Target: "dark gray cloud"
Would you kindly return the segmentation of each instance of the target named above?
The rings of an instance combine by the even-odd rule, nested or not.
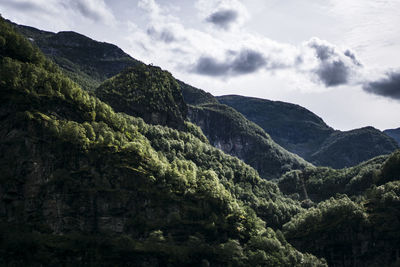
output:
[[[261,53],[251,50],[244,50],[243,52],[242,50],[234,60],[231,65],[233,72],[236,73],[245,74],[255,72],[266,64],[266,61],[264,57]]]
[[[327,87],[336,86],[348,83],[349,80],[350,70],[348,66],[346,66],[344,62],[339,60],[340,61],[326,62],[322,62],[319,66],[315,71],[319,78]]]
[[[151,27],[147,29],[147,34],[152,37],[158,40],[160,40],[166,43],[170,43],[176,41],[176,38],[174,33],[168,29],[162,29],[159,31],[154,28],[155,27]]]
[[[209,57],[200,57],[195,65],[193,69],[193,71],[199,74],[211,76],[222,76],[227,75],[230,70],[230,65],[226,63],[218,62],[215,58]]]
[[[344,53],[344,55],[350,58],[354,64],[358,66],[362,66],[362,65],[357,59],[355,55],[352,51],[348,50],[347,49]]]
[[[337,49],[332,45],[326,42],[322,41],[318,39],[313,39],[307,44],[310,48],[314,49],[316,57],[319,61],[318,66],[312,71],[319,79],[324,85],[328,87],[337,86],[349,83],[351,75],[354,69],[362,66],[360,62],[357,59],[354,53],[349,50],[342,52]]]
[[[225,29],[229,28],[231,24],[238,20],[239,15],[237,11],[229,9],[223,9],[225,10],[220,10],[213,13],[208,17],[207,16],[206,21],[211,23],[217,26]]]
[[[266,60],[262,54],[256,51],[252,50],[245,49],[236,54],[233,58],[221,62],[211,57],[200,57],[194,66],[193,71],[199,74],[211,76],[222,76],[241,75],[255,72],[267,64]]]
[[[314,49],[317,57],[318,58],[322,61],[325,61],[332,57],[335,53],[335,52],[334,48],[325,44],[320,43],[316,41],[312,41],[309,46]]]
[[[364,85],[363,88],[367,92],[383,96],[398,100],[400,100],[400,70],[396,72],[392,72],[388,73],[386,77],[380,80],[376,81],[370,82]]]

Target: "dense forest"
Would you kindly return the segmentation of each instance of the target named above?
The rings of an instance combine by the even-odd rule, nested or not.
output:
[[[221,116],[236,116],[240,130],[252,136],[262,136],[269,147],[273,142],[262,129],[254,124],[241,125],[243,115],[215,102],[206,104],[211,96],[203,94],[197,105],[187,106],[179,88],[191,90],[185,95],[196,99],[196,89],[174,79],[171,74],[156,67],[136,63],[108,80],[95,79],[86,73],[90,86],[82,90],[82,73],[73,69],[67,70],[54,59],[47,58],[34,44],[19,33],[16,27],[0,17],[0,139],[0,164],[2,171],[0,182],[0,264],[7,266],[68,266],[72,265],[109,266],[325,266],[396,266],[400,261],[400,152],[380,156],[350,168],[338,170],[325,167],[315,167],[295,155],[298,165],[281,162],[275,163],[276,157],[265,158],[266,164],[278,164],[282,175],[273,181],[264,180],[253,167],[215,147],[201,128],[188,120],[185,114],[206,110],[219,112]],[[280,147],[276,150],[282,155],[292,155]],[[144,106],[131,106],[139,99]],[[161,121],[158,114],[170,114]],[[127,96],[122,101],[117,96]]]

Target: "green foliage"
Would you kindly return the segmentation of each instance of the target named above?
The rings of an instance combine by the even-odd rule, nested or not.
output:
[[[400,181],[394,181],[378,187],[373,186],[356,202],[351,200],[345,195],[338,196],[324,201],[302,213],[296,214],[283,228],[287,240],[301,250],[327,259],[328,265],[341,265],[345,266],[357,263],[367,266],[372,266],[379,263],[385,266],[396,266],[396,252],[400,238],[399,226],[400,206]]]
[[[283,228],[285,232],[286,237],[290,239],[303,237],[311,235],[317,236],[322,233],[326,234],[337,231],[341,231],[341,228],[352,227],[360,227],[364,224],[368,223],[367,216],[362,206],[350,200],[347,196],[344,195],[339,198],[331,198],[318,204],[316,207],[311,208],[304,212],[300,213],[293,217],[289,223],[285,224]]]
[[[277,101],[272,101],[263,99],[233,95],[216,97],[220,103],[230,106],[243,114],[246,118],[260,126],[266,132],[271,135],[272,139],[285,148],[301,156],[306,159],[309,159],[309,156],[333,131],[321,118],[304,108],[298,105]]]
[[[311,155],[311,162],[315,163],[315,165],[324,166],[330,166],[334,168],[340,168],[349,167],[377,156],[391,153],[399,148],[397,143],[385,134],[378,130],[372,127],[365,127],[362,128],[344,132],[336,132],[327,138],[318,150]]]
[[[117,47],[111,44],[98,42],[77,33],[71,32],[63,32],[55,33],[42,31],[34,28],[20,25],[15,25],[16,29],[29,38],[50,58],[59,65],[66,76],[70,78],[86,90],[93,91],[105,80],[117,74],[125,69],[142,63],[134,59]]]
[[[228,106],[220,104],[203,104],[196,106],[189,106],[189,116],[191,121],[199,125],[210,141],[210,143],[227,153],[238,157],[256,169],[264,179],[270,179],[277,178],[284,173],[290,170],[303,168],[311,165],[299,157],[285,150],[274,142],[261,128],[243,117],[243,115]]]
[[[197,265],[208,261],[213,265],[249,265],[249,258],[266,257],[277,266],[302,265],[304,258],[314,262],[316,266],[324,266],[323,262],[314,257],[296,251],[271,229],[264,228],[266,224],[278,227],[301,209],[297,202],[285,199],[275,184],[261,179],[256,171],[239,160],[229,156],[205,142],[198,129],[191,127],[192,134],[157,125],[147,125],[142,119],[115,112],[111,107],[83,90],[70,80],[53,64],[42,56],[32,57],[38,50],[17,34],[1,18],[0,31],[6,32],[3,43],[13,42],[15,38],[32,50],[20,52],[19,47],[2,50],[0,66],[1,81],[0,94],[2,120],[0,168],[4,169],[2,180],[2,200],[9,209],[2,215],[0,237],[0,263],[4,265],[93,265]],[[258,236],[264,236],[261,245],[248,245],[249,241]],[[174,86],[173,81],[160,80],[165,89]],[[275,223],[268,221],[272,214],[280,214]],[[147,80],[155,95],[160,92]],[[272,202],[276,205],[267,210]],[[171,77],[167,72],[163,77]],[[150,68],[157,72],[162,70]]]
[[[189,105],[197,105],[209,103],[218,103],[218,102],[214,96],[200,89],[191,86],[183,82],[178,80],[178,84],[179,84],[182,91],[182,94],[184,98],[185,103]]]
[[[398,150],[389,156],[389,157],[384,163],[382,167],[382,170],[380,184],[382,184],[386,182],[396,180],[400,180],[400,150]]]
[[[117,111],[126,113],[130,115],[142,117],[146,123],[166,125],[180,129],[184,129],[184,121],[186,117],[187,109],[186,105],[183,100],[179,85],[169,72],[160,70],[160,68],[149,65],[141,64],[128,69],[103,83],[100,87],[96,89],[96,95],[103,101],[107,103]]]
[[[287,195],[294,197],[297,195],[301,196],[300,199],[310,199],[315,202],[322,201],[334,196],[338,193],[350,196],[360,196],[364,194],[367,189],[374,185],[380,185],[389,181],[398,180],[400,176],[400,168],[399,153],[398,151],[388,156],[379,156],[354,167],[337,170],[330,168],[322,167],[312,168],[308,168],[303,171],[296,171],[290,172],[282,176],[278,181],[279,188]]]

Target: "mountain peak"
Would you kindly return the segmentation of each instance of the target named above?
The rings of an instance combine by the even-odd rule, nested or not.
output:
[[[107,80],[96,89],[95,94],[102,100],[110,105],[117,111],[126,113],[130,115],[142,117],[146,123],[165,125],[179,129],[184,129],[184,123],[187,113],[187,107],[183,100],[180,86],[170,73],[161,69],[161,68],[149,65],[140,64],[134,67],[129,68],[117,75]]]

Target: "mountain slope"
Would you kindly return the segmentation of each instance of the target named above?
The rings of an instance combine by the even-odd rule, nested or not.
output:
[[[242,113],[248,119],[254,122],[266,131],[279,144],[291,151],[303,157],[305,157],[314,152],[315,148],[319,146],[334,130],[324,123],[322,119],[301,106],[283,102],[233,95],[216,97],[220,103],[230,106]]]
[[[145,122],[153,124],[167,125],[173,128],[180,129],[185,129],[184,122],[187,115],[187,107],[183,100],[181,89],[176,81],[169,72],[163,71],[157,67],[138,64],[137,66],[129,68],[101,84],[101,86],[96,89],[95,94],[103,101],[107,103],[117,111],[126,113],[130,115],[143,118]]]
[[[297,202],[284,197],[275,184],[261,179],[254,170],[237,159],[223,153],[189,133],[161,126],[148,125],[141,119],[121,113],[115,113],[111,107],[84,91],[64,76],[58,68],[0,18],[0,73],[2,78],[0,85],[0,118],[2,126],[0,130],[0,165],[3,171],[0,180],[0,264],[8,266],[47,266],[51,265],[108,266],[122,265],[141,266],[195,265],[234,266],[280,265],[285,266],[327,266],[312,255],[299,253],[277,232],[267,227],[258,215],[265,218],[272,227],[277,228],[301,210]],[[273,225],[273,215],[280,220]]]
[[[394,140],[373,127],[365,127],[359,129],[343,132],[338,131],[332,134],[325,140],[317,151],[310,156],[310,161],[320,166],[330,166],[334,168],[340,168],[352,166],[357,163],[359,163],[379,155],[389,154],[398,148],[397,144]]]
[[[302,169],[311,165],[299,157],[285,150],[278,145],[258,126],[244,118],[242,114],[231,108],[225,105],[215,104],[206,104],[195,106],[189,106],[189,117],[191,121],[200,126],[203,132],[207,137],[211,144],[227,153],[238,157],[256,169],[262,177],[269,179],[278,178],[287,171],[295,169]]]
[[[396,128],[398,129],[390,129],[384,130],[384,133],[391,137],[395,140],[396,140],[399,145],[400,145],[400,128]]]
[[[389,155],[377,157],[354,167],[340,170],[334,170],[330,168],[311,168],[304,171],[295,171],[287,174],[280,179],[278,183],[282,191],[294,197],[304,199],[303,203],[312,207],[294,217],[283,228],[285,235],[296,248],[326,258],[330,266],[398,266],[400,262],[398,245],[400,241],[399,223],[400,207],[400,150]]]
[[[17,29],[39,47],[44,54],[50,58],[60,66],[66,74],[69,77],[87,90],[93,90],[99,86],[101,82],[119,73],[123,70],[141,63],[131,57],[116,46],[108,43],[98,42],[76,32],[61,32],[55,33],[43,31],[28,26],[16,25]]]
[[[185,102],[186,103],[190,105],[197,105],[209,103],[213,103],[214,104],[219,103],[215,97],[209,93],[206,92],[200,89],[194,87],[183,82],[178,80],[178,82],[181,88],[183,97]]]
[[[216,97],[220,103],[228,105],[239,111],[248,119],[256,123],[272,136],[270,137],[286,149],[303,157],[303,158],[316,165],[328,166],[336,168],[342,168],[348,166],[352,166],[376,156],[384,154],[389,154],[399,147],[393,140],[378,130],[371,127],[369,127],[343,132],[334,130],[323,122],[323,120],[303,107],[293,104],[277,101],[273,101],[256,98],[233,95]]]

